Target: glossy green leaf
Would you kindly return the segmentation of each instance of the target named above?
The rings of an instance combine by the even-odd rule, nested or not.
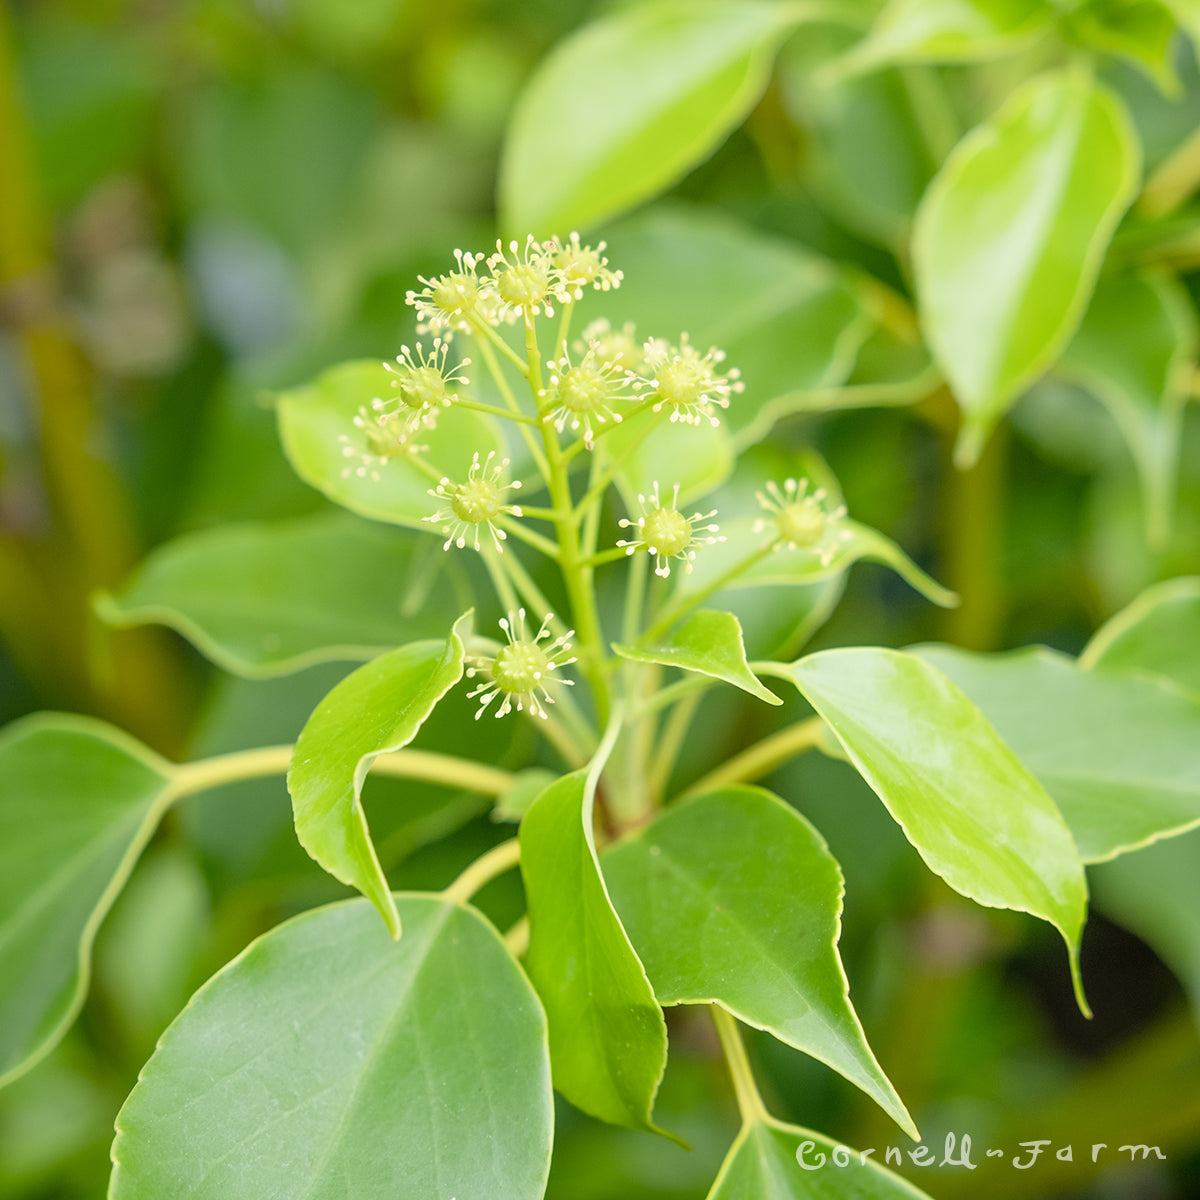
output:
[[[13,723],[0,736],[0,1084],[18,1076],[45,1056],[59,1041],[77,1015],[89,985],[93,937],[169,804],[170,765],[118,730],[89,718],[44,713]]]
[[[581,1110],[612,1123],[656,1131],[650,1115],[667,1058],[666,1026],[643,968],[613,908],[597,862],[592,826],[594,798],[581,772],[556,781],[534,804],[520,826],[521,866],[527,898],[530,940],[525,966],[546,1010],[554,1085]]]
[[[1186,292],[1178,282],[1166,276],[1122,274],[1101,278],[1079,329],[1060,360],[1060,370],[1091,390],[1109,409],[1132,453],[1145,499],[1148,539],[1161,548],[1169,534],[1176,482],[1183,409],[1186,398],[1184,370],[1197,352],[1197,315]]]
[[[1186,990],[1196,1017],[1200,1022],[1200,831],[1192,831],[1182,836],[1154,844],[1088,870],[1097,906],[1104,914],[1144,940],[1174,972]]]
[[[168,1196],[182,1200],[281,1200],[302,1195],[313,1200],[427,1200],[432,1196],[467,1200],[539,1200],[548,1174],[553,1118],[544,1019],[533,991],[494,931],[475,911],[432,896],[398,895],[407,935],[398,945],[391,941],[366,902],[350,901],[303,913],[255,941],[203,986],[164,1035],[118,1117],[110,1200]]]
[[[840,575],[856,562],[862,560],[879,562],[893,570],[911,586],[935,604],[950,608],[957,603],[956,595],[940,585],[912,562],[898,545],[874,529],[846,519],[841,526],[848,536],[839,540],[827,562],[807,548],[782,548],[759,560],[729,582],[729,587],[738,589],[763,586],[780,586],[810,583]],[[745,559],[754,546],[762,544],[768,536],[754,530],[762,514],[757,517],[745,516],[719,522],[726,541],[698,551],[693,571],[684,584],[687,591],[700,590]]]
[[[738,1134],[706,1200],[930,1200],[927,1195],[871,1158],[862,1163],[859,1154],[820,1134],[766,1117],[746,1123]],[[833,1158],[841,1145],[840,1158]],[[807,1167],[800,1166],[799,1153]]]
[[[1040,780],[1065,817],[1084,861],[1096,862],[1200,824],[1200,700],[1148,676],[1107,671],[1083,671],[1066,655],[1038,647],[997,655],[974,654],[949,647],[919,647],[918,654],[948,676],[977,704],[1021,761]]]
[[[761,683],[748,667],[743,643],[741,626],[736,616],[727,612],[701,610],[692,613],[680,624],[652,644],[613,645],[614,651],[622,657],[637,661],[656,663],[699,673],[730,683],[768,703],[777,705],[783,702]]]
[[[922,326],[965,416],[957,454],[961,463],[973,462],[992,427],[1021,390],[1053,363],[1079,322],[1116,223],[1136,193],[1139,171],[1138,143],[1120,99],[1079,73],[1061,72],[1036,77],[1016,92],[996,115],[969,133],[954,150],[921,201],[914,233],[913,256]]]
[[[775,48],[797,16],[790,5],[720,0],[656,0],[616,12],[578,30],[549,54],[526,87],[512,118],[501,164],[499,202],[502,227],[514,236],[543,235],[598,223],[658,193],[709,155],[744,118],[766,87]]]
[[[605,316],[616,329],[631,321],[640,340],[658,336],[674,343],[685,331],[701,353],[714,344],[728,355],[722,368],[737,368],[745,387],[722,415],[722,424],[742,446],[763,438],[777,419],[808,404],[809,393],[842,385],[854,365],[856,352],[874,325],[850,276],[832,262],[802,249],[795,242],[769,236],[717,212],[663,205],[625,221],[607,233],[609,260],[626,272],[620,290],[584,301],[586,312]]]
[[[360,799],[363,782],[375,756],[408,745],[442,696],[462,678],[464,657],[463,635],[472,615],[468,613],[458,620],[445,641],[423,641],[399,648],[364,665],[340,682],[319,704],[297,739],[287,781],[293,804],[296,834],[306,851],[330,874],[362,892],[378,909],[394,938],[400,936],[400,923],[387,882],[372,843]]]
[[[440,504],[428,494],[438,476],[465,479],[474,452],[500,451],[503,445],[493,422],[485,415],[455,407],[439,412],[436,428],[420,432],[420,458],[433,474],[420,468],[411,455],[400,455],[376,468],[365,468],[360,476],[358,456],[365,447],[364,434],[353,422],[361,407],[369,407],[375,398],[389,395],[392,377],[377,360],[357,360],[333,366],[308,385],[278,394],[277,401],[279,431],[285,453],[297,475],[332,501],[362,516],[430,531],[423,519],[437,510]]]
[[[862,343],[850,377],[840,386],[820,388],[797,397],[796,412],[821,411],[861,407],[907,406],[930,396],[941,385],[942,377],[918,336],[911,340],[881,326]]]
[[[862,236],[907,257],[913,215],[927,185],[940,164],[938,148],[929,146],[919,114],[922,98],[910,71],[890,68],[866,75],[838,76],[836,60],[854,47],[855,30],[831,26],[809,29],[804,38],[793,38],[781,53],[779,75],[782,99],[794,121],[811,137],[811,148],[806,145],[807,175],[825,210]]]
[[[1087,906],[1083,866],[1066,822],[1041,784],[1019,760],[972,701],[941,671],[914,655],[892,650],[865,647],[826,651],[801,659],[790,668],[798,687],[831,728],[854,765],[884,803],[929,867],[959,892],[981,904],[1027,912],[1051,922],[1061,932],[1068,947],[1078,1003],[1087,1012],[1078,973],[1078,945]]]
[[[708,793],[667,809],[634,836],[619,843],[603,857],[603,871],[614,902],[661,1004],[718,1002],[738,1018],[823,1061],[864,1090],[915,1138],[915,1125],[873,1055],[849,999],[848,984],[837,949],[843,888],[842,872],[818,833],[794,810],[764,789],[740,786]]]
[[[1067,14],[1064,24],[1068,35],[1084,43],[1125,59],[1144,70],[1163,92],[1177,97],[1181,87],[1171,60],[1174,47],[1175,21],[1168,5],[1160,0],[1085,0]]]
[[[370,658],[402,643],[436,635],[444,626],[444,613],[465,607],[446,567],[453,566],[433,539],[417,540],[343,515],[322,516],[301,521],[227,526],[185,536],[154,551],[120,593],[98,597],[97,609],[110,624],[126,627],[158,622],[174,628],[225,670],[252,678],[291,673],[320,661]]]
[[[878,17],[868,37],[839,63],[842,71],[864,71],[890,62],[964,62],[993,58],[1022,49],[1049,27],[1056,11],[1046,0],[890,0]]]
[[[680,483],[679,503],[685,505],[717,488],[732,473],[735,456],[732,440],[724,426],[713,427],[707,420],[698,426],[680,422],[670,422],[664,412],[659,414],[646,413],[617,427],[604,438],[605,448],[622,462],[616,479],[630,511],[637,513],[634,497],[651,493],[654,482],[659,482],[662,497],[669,500],[674,483]],[[653,426],[647,434],[645,422],[652,422]]]
[[[1099,629],[1080,656],[1080,666],[1086,669],[1140,671],[1167,679],[1200,697],[1200,577],[1184,577],[1154,585]]]

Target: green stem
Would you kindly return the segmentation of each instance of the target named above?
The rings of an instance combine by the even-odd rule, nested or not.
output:
[[[530,928],[527,916],[523,916],[502,936],[506,948],[513,957],[520,958],[527,952],[529,946]]]
[[[529,545],[550,559],[557,561],[558,553],[558,548],[555,543],[531,530],[522,526],[518,520],[502,517],[494,522],[508,533]]]
[[[548,482],[553,508],[566,516],[555,522],[559,551],[558,561],[570,602],[580,647],[580,665],[593,691],[599,723],[604,724],[608,718],[610,699],[604,667],[605,651],[594,594],[591,569],[585,565],[579,542],[579,512],[572,503],[569,479],[560,443],[551,425],[543,424],[542,435],[549,472]],[[526,344],[530,368],[529,381],[535,400],[541,389],[541,359],[533,321],[526,321]]]
[[[947,641],[967,649],[985,651],[994,649],[1000,643],[1005,620],[1006,576],[1001,564],[1003,552],[1007,458],[1007,430],[1002,423],[993,433],[976,462],[962,471],[946,464],[943,537],[945,569],[949,586],[960,596],[961,604],[945,614]]]
[[[509,409],[509,415],[515,418],[525,416],[502,371],[490,344],[477,336],[475,340],[481,356],[496,386]],[[549,480],[549,468],[546,458],[538,444],[530,425],[521,420],[517,425],[544,482]],[[517,359],[522,374],[529,378],[529,368]],[[482,330],[493,338],[495,333],[485,326],[481,326]],[[515,357],[509,346],[501,341],[510,356]],[[539,424],[534,420],[533,425]]]
[[[560,358],[566,355],[570,328],[575,304],[575,300],[568,300],[562,307],[556,342],[556,352]]]
[[[689,672],[686,677],[660,690],[639,705],[631,715],[631,719],[637,719],[659,711],[694,693],[702,693],[719,682],[716,678]]]
[[[645,634],[642,640],[647,644],[665,632],[685,614],[773,552],[774,544],[768,543],[743,558],[704,587],[669,606],[667,610]]]
[[[649,784],[650,795],[661,802],[680,754],[697,709],[706,689],[716,681],[709,677],[694,681],[686,680],[681,682],[692,685],[690,691],[679,699],[677,706],[668,719],[659,740],[657,753]],[[675,691],[674,687],[663,690],[667,692]]]
[[[481,553],[498,599],[505,612],[514,614],[521,607],[512,582],[506,573],[500,556],[492,545],[484,543]]]
[[[553,509],[533,506],[533,507],[521,504],[522,516],[552,522],[556,522],[563,519],[563,514]]]
[[[719,1039],[732,1079],[739,1111],[745,1124],[768,1121],[769,1114],[757,1088],[736,1020],[724,1009],[714,1003],[710,1009]]]
[[[481,402],[459,398],[454,402],[456,407],[487,414],[537,427],[539,419],[522,412],[501,408]]]
[[[444,899],[461,904],[468,902],[474,894],[493,879],[518,865],[520,858],[520,847],[518,839],[514,837],[493,847],[469,865],[441,894]]]
[[[606,491],[620,469],[640,447],[654,428],[666,418],[666,411],[662,411],[643,423],[645,427],[622,449],[621,453],[610,458],[604,470],[581,499],[576,507],[581,512]],[[649,401],[642,408],[649,407]],[[628,418],[623,423],[628,425]],[[638,408],[635,413],[643,410]]]
[[[581,561],[580,566],[591,568],[629,557],[628,549],[621,547],[612,547],[604,551],[589,556]],[[644,558],[648,556],[635,556]]]
[[[476,344],[483,353],[492,354],[490,347],[494,346],[507,356],[522,375],[528,377],[529,373],[529,367],[503,338],[486,322],[478,319],[472,319],[471,326],[475,333]],[[480,335],[487,339],[486,343],[480,340]]]
[[[784,763],[815,746],[821,736],[823,720],[815,715],[767,737],[714,769],[686,789],[680,799],[685,798],[732,784],[757,780],[769,774]]]
[[[1153,172],[1146,182],[1137,206],[1139,213],[1150,218],[1159,218],[1171,215],[1200,185],[1200,129],[1197,129],[1182,142]]]
[[[372,763],[372,770],[381,775],[418,779],[490,795],[498,795],[512,786],[512,773],[488,765],[433,752],[404,749],[379,755]],[[205,791],[239,781],[286,773],[290,766],[293,752],[291,745],[280,745],[230,753],[176,766],[167,790],[173,798]]]

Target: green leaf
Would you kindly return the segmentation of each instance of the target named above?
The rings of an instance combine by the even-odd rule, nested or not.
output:
[[[714,427],[707,421],[698,426],[680,422],[670,422],[665,412],[659,414],[645,413],[636,419],[624,422],[605,435],[605,447],[622,463],[617,476],[628,510],[636,512],[633,502],[635,496],[650,492],[654,482],[659,482],[664,495],[669,497],[674,483],[680,483],[679,504],[685,504],[710,492],[728,478],[734,468],[735,454],[731,438],[723,426]],[[646,422],[653,422],[653,427],[646,434]]]
[[[626,273],[620,290],[581,302],[607,317],[615,328],[632,321],[640,338],[661,337],[674,342],[685,330],[701,353],[715,344],[729,356],[723,366],[739,370],[746,390],[733,398],[721,421],[742,447],[764,437],[779,418],[808,404],[810,392],[842,385],[854,365],[856,352],[874,324],[851,277],[834,263],[802,249],[795,242],[771,237],[717,212],[663,205],[625,221],[607,233],[609,259]]]
[[[927,141],[920,111],[927,98],[909,70],[886,69],[872,74],[839,79],[834,62],[853,45],[853,32],[830,25],[809,30],[804,38],[792,38],[781,54],[779,74],[782,99],[794,122],[811,138],[811,146],[805,145],[805,158],[812,160],[806,173],[825,210],[859,234],[908,259],[912,218],[926,186],[941,163],[938,148]]]
[[[748,2],[658,0],[626,9],[586,25],[559,45],[538,68],[515,108],[501,162],[499,200],[502,227],[512,236],[543,235],[596,224],[658,193],[711,153],[746,115],[765,89],[777,43],[798,17],[790,5]]]
[[[1192,41],[1194,53],[1200,56],[1200,0],[1163,0],[1164,5],[1171,13],[1181,29]]]
[[[119,731],[97,720],[60,714],[41,714],[10,724],[0,736],[0,1085],[9,1081],[39,1062],[59,1041],[78,1013],[89,985],[93,937],[170,802],[171,765]]]
[[[661,1004],[719,1003],[738,1018],[823,1061],[865,1091],[916,1139],[917,1128],[872,1054],[848,996],[848,984],[837,949],[843,888],[842,872],[819,834],[793,809],[764,789],[740,786],[708,793],[667,809],[633,837],[619,843],[603,857],[603,871],[613,899]]]
[[[663,638],[648,646],[613,644],[613,650],[620,656],[631,660],[654,663],[700,673],[732,684],[770,704],[782,704],[781,700],[762,684],[748,668],[740,623],[732,613],[702,610],[693,613]]]
[[[1084,862],[1100,861],[1200,824],[1200,700],[1148,676],[1110,671],[1084,671],[1069,657],[1037,646],[1000,655],[981,655],[942,646],[925,646],[915,651],[954,681],[975,702],[1025,766],[1039,779],[1064,814]]]
[[[965,415],[957,454],[961,464],[973,463],[990,431],[1020,391],[1051,365],[1079,323],[1116,223],[1137,192],[1140,148],[1120,99],[1076,72],[1062,72],[1035,77],[1014,94],[996,115],[969,133],[956,147],[922,199],[914,231],[913,258],[923,329]]]
[[[930,1200],[926,1194],[869,1157],[863,1164],[855,1151],[849,1151],[845,1167],[832,1157],[841,1144],[812,1131],[766,1118],[745,1123],[735,1140],[706,1200]],[[800,1166],[797,1156],[801,1152],[809,1170]]]
[[[1086,0],[1065,15],[1064,27],[1069,36],[1129,61],[1143,70],[1162,92],[1175,97],[1180,94],[1180,84],[1172,63],[1172,52],[1174,48],[1175,21],[1168,4],[1157,0]]]
[[[541,795],[520,826],[521,864],[527,899],[531,944],[524,964],[547,1014],[554,1084],[577,1108],[611,1123],[660,1132],[650,1119],[653,1103],[667,1060],[666,1024],[644,970],[614,910],[598,866],[593,835],[593,795],[581,772],[562,778]]]
[[[1196,1018],[1200,1022],[1200,844],[1200,830],[1161,842],[1089,869],[1096,905],[1109,917],[1141,938],[1167,963],[1186,989]]]
[[[761,559],[728,583],[727,588],[738,589],[765,586],[786,586],[819,581],[840,575],[856,562],[862,560],[879,562],[891,569],[930,601],[943,607],[952,607],[958,603],[957,595],[940,585],[912,562],[898,545],[877,531],[851,520],[839,522],[847,536],[838,542],[828,562],[808,548],[782,548]],[[767,539],[754,529],[763,516],[746,516],[720,521],[721,531],[727,541],[703,548],[698,554],[692,572],[684,584],[686,592],[701,590],[745,558],[751,548]]]
[[[1184,577],[1157,584],[1145,591],[1126,608],[1109,620],[1091,639],[1080,658],[1080,666],[1086,669],[1139,671],[1164,678],[1200,697],[1200,577]]]
[[[362,406],[369,408],[374,398],[389,395],[392,377],[378,360],[357,360],[333,366],[308,385],[280,393],[277,398],[279,432],[286,455],[297,475],[332,501],[365,517],[431,531],[424,519],[440,507],[427,493],[440,476],[465,479],[475,451],[483,458],[490,451],[500,451],[503,445],[493,421],[484,415],[454,406],[439,412],[435,429],[421,431],[419,460],[410,455],[400,455],[377,468],[378,480],[369,469],[358,475],[359,454],[365,445],[363,432],[353,423]]]
[[[892,650],[865,647],[826,651],[801,659],[790,668],[797,686],[832,729],[854,766],[879,796],[931,870],[964,895],[984,905],[1027,912],[1053,923],[1066,940],[1079,1008],[1088,1012],[1079,977],[1078,945],[1087,906],[1083,866],[1066,822],[1040,783],[1018,759],[971,700],[938,669],[914,655]]]
[[[999,57],[1022,49],[1048,29],[1056,10],[1044,0],[890,0],[878,17],[869,35],[837,65],[842,72],[865,71],[891,62],[967,62]]]
[[[376,905],[394,939],[400,937],[400,921],[371,839],[360,798],[363,782],[375,756],[407,746],[443,695],[462,678],[464,655],[461,629],[472,619],[470,611],[456,621],[446,641],[423,641],[399,648],[364,665],[343,680],[320,702],[297,739],[287,781],[293,804],[296,834],[303,847],[323,868],[347,885],[355,887]]]
[[[184,536],[154,551],[118,595],[100,594],[96,607],[106,621],[121,628],[157,622],[174,628],[225,670],[254,679],[287,673],[327,660],[367,659],[405,642],[436,635],[444,626],[444,613],[464,606],[446,571],[447,559],[433,539],[419,541],[340,514],[291,522],[233,525]]]
[[[302,914],[259,938],[200,989],[163,1037],[117,1119],[110,1200],[162,1195],[184,1200],[249,1200],[302,1195],[313,1200],[455,1197],[459,1200],[539,1200],[546,1186],[552,1136],[552,1106],[544,1017],[526,980],[492,928],[473,910],[430,896],[398,895],[407,935],[398,945],[390,941],[366,902],[344,902]]]
[[[1059,369],[1092,391],[1108,408],[1132,453],[1143,492],[1149,542],[1161,548],[1169,537],[1176,482],[1183,409],[1187,396],[1183,372],[1196,353],[1197,321],[1190,299],[1179,282],[1167,276],[1123,274],[1101,278],[1080,327],[1060,361]]]

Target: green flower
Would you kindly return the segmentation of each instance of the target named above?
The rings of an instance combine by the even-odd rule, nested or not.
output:
[[[639,495],[638,500],[643,508],[643,515],[635,520],[622,519],[618,524],[624,528],[637,528],[636,538],[618,541],[616,546],[625,548],[628,556],[644,546],[655,559],[655,573],[661,577],[670,577],[670,559],[683,561],[685,573],[690,573],[696,554],[696,548],[725,541],[724,537],[711,536],[720,530],[717,524],[697,524],[709,520],[717,514],[715,509],[706,514],[697,512],[686,518],[677,508],[680,484],[675,484],[670,505],[663,505],[659,495],[659,486],[656,480],[649,497]]]
[[[474,718],[479,719],[497,696],[504,697],[494,717],[501,718],[511,711],[528,711],[534,716],[547,720],[546,706],[555,702],[546,686],[550,681],[571,687],[573,681],[559,678],[554,674],[559,668],[575,662],[575,656],[568,657],[574,632],[570,631],[542,645],[542,640],[548,637],[552,614],[547,614],[535,635],[530,638],[526,625],[526,611],[522,608],[498,621],[507,643],[499,649],[494,657],[474,656],[466,672],[468,678],[482,676],[482,682],[468,693],[468,698],[479,698],[480,704]]]

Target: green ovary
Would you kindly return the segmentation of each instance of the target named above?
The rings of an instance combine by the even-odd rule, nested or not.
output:
[[[460,520],[472,524],[481,524],[492,520],[500,513],[502,506],[501,489],[494,483],[486,479],[475,479],[463,483],[456,489],[451,501],[451,507],[454,513]]]
[[[516,306],[532,307],[544,301],[549,284],[549,277],[545,270],[531,265],[522,264],[512,267],[497,278],[497,289],[501,297],[506,303]]]
[[[707,374],[700,364],[688,359],[675,359],[663,365],[654,377],[657,395],[662,401],[677,407],[685,407],[696,404],[703,398]]]
[[[569,369],[563,376],[558,385],[558,396],[562,404],[568,411],[579,413],[592,412],[603,403],[605,396],[605,382],[603,376],[593,368],[585,366]]]
[[[820,541],[824,533],[826,522],[826,514],[819,503],[809,498],[799,502],[786,505],[778,512],[777,523],[781,538],[799,547],[809,547]]]
[[[504,647],[497,653],[492,670],[492,678],[501,690],[515,694],[532,692],[542,682],[550,667],[548,656],[533,643],[528,641],[517,641]]]
[[[412,370],[399,389],[402,402],[411,409],[417,410],[441,404],[447,393],[442,375],[434,366],[424,366]]]
[[[649,548],[661,555],[671,557],[683,553],[692,542],[692,524],[679,512],[672,508],[663,508],[650,513],[645,517],[641,533],[642,539]]]

